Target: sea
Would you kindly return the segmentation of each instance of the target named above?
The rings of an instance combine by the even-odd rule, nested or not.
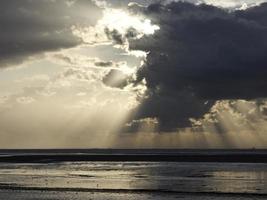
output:
[[[267,199],[267,163],[211,162],[162,162],[140,161],[69,161],[59,162],[50,160],[41,162],[0,162],[0,200],[27,199],[55,200],[72,199],[136,199],[140,200],[145,199],[207,199],[213,200],[236,199],[240,200],[253,199]],[[87,151],[72,150],[62,151],[55,151],[51,150],[47,151],[19,151],[0,151],[0,161],[1,157],[19,155],[25,156],[35,154],[41,155],[52,154],[72,154],[73,156],[81,154],[98,154],[109,153],[114,154],[118,153],[127,155],[133,153],[142,154],[144,151],[128,151],[108,152],[103,150]],[[188,153],[188,151],[158,151],[161,155],[173,153]],[[211,154],[222,153],[227,152],[222,150],[218,150],[199,152]],[[144,153],[148,154],[156,152],[151,150]],[[194,150],[195,154],[200,151]]]

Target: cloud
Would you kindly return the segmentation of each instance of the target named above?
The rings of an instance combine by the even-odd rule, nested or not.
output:
[[[136,120],[132,120],[131,122],[126,124],[122,129],[121,131],[125,133],[126,132],[134,132],[132,133],[143,132],[150,133],[157,132],[158,126],[158,120],[155,118],[144,118],[142,119]]]
[[[193,125],[194,130],[199,131],[206,132],[227,133],[232,131],[233,132],[249,131],[258,133],[260,132],[264,133],[266,129],[266,121],[267,117],[266,108],[266,100],[262,99],[260,100],[252,100],[248,101],[244,100],[221,100],[216,102],[212,107],[209,113],[206,114],[199,120],[192,119]]]
[[[261,3],[266,2],[266,0],[202,0],[203,3],[211,4],[212,5],[221,7],[226,8],[242,9],[245,8],[257,5]]]
[[[111,61],[98,61],[94,63],[96,65],[94,66],[105,67],[109,67],[113,66],[113,62]]]
[[[35,101],[35,99],[31,97],[19,97],[18,99],[17,97],[17,102],[23,104],[29,104]]]
[[[241,18],[243,18],[250,21],[255,21],[261,25],[265,27],[267,26],[267,3],[264,3],[258,6],[252,7],[245,10],[237,11],[236,10],[236,15]]]
[[[7,101],[9,97],[5,95],[1,95],[3,96],[0,96],[0,105],[5,103]]]
[[[109,71],[103,79],[103,83],[107,85],[107,86],[114,87],[122,88],[126,86],[127,84],[127,82],[128,76],[121,71],[116,69],[113,69]]]
[[[174,130],[178,127],[186,127],[190,125],[190,118],[200,118],[211,109],[217,100],[234,99],[254,99],[266,97],[267,81],[266,82],[267,70],[267,59],[266,55],[267,51],[267,11],[266,13],[267,3],[241,11],[228,11],[214,6],[202,4],[198,5],[184,2],[174,2],[167,4],[162,4],[158,3],[152,4],[147,7],[141,7],[139,12],[152,20],[152,24],[158,24],[160,29],[152,35],[147,35],[139,39],[129,39],[129,50],[138,50],[149,52],[145,64],[137,73],[137,82],[145,80],[147,84],[147,94],[139,111],[136,116],[137,119],[146,118],[158,118],[160,124],[159,129],[168,131]]]
[[[48,83],[39,87],[33,82],[26,88],[21,87],[21,91],[14,94],[6,95],[0,95],[0,146],[4,148],[20,148],[24,147],[31,148],[76,148],[83,147],[87,148],[106,147],[112,147],[113,138],[117,137],[117,129],[127,116],[130,109],[137,104],[134,92],[126,92],[116,88],[107,87],[98,79],[99,73],[95,73],[87,68],[75,68],[68,67],[61,74],[54,78],[49,79]],[[29,142],[29,138],[35,141],[34,143]],[[103,140],[99,140],[100,136],[106,138]],[[9,71],[14,71],[18,69],[12,69]]]
[[[0,67],[4,67],[13,64],[17,64],[38,54],[45,52],[58,50],[64,48],[68,48],[76,46],[80,44],[83,41],[72,32],[75,27],[88,27],[94,25],[101,16],[101,9],[96,6],[92,1],[88,0],[61,1],[59,0],[41,0],[37,1],[23,0],[18,1],[16,0],[2,0],[0,3],[0,28],[1,26],[0,41],[1,48],[0,53]]]
[[[60,64],[71,66],[76,66],[92,68],[97,69],[101,69],[103,70],[117,68],[124,64],[124,62],[115,62],[111,60],[105,61],[107,60],[101,60],[98,58],[94,57],[90,57],[83,55],[81,55],[77,54],[77,55],[69,53],[57,53],[51,56],[51,57],[55,63]]]
[[[117,44],[122,45],[125,41],[121,33],[119,33],[116,29],[110,30],[107,28],[105,28],[105,32],[108,38],[108,39],[112,40]]]
[[[160,0],[154,1],[156,0],[137,0],[131,1],[133,0],[97,0],[100,6],[110,6],[118,8],[122,7],[126,7],[129,5],[133,5],[133,6],[137,5],[136,8],[142,6],[147,6],[156,2],[160,2],[163,4],[168,4],[172,2],[186,2],[196,4],[204,3],[207,4],[223,8],[232,9],[241,9],[258,5],[264,2],[266,2],[266,0]]]
[[[53,59],[55,63],[60,64],[72,66],[88,66],[95,62],[97,62],[96,59],[97,58],[91,58],[87,56],[81,55],[77,55],[69,53],[57,53],[53,55],[52,54],[52,59]]]

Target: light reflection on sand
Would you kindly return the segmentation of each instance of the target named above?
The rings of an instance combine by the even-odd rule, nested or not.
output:
[[[231,193],[254,193],[267,194],[267,164],[242,164],[220,163],[175,163],[153,162],[64,162],[66,163],[34,164],[2,164],[0,167],[0,188],[4,186],[28,187],[49,188],[100,189],[112,189],[141,190],[163,190],[183,192],[208,192]]]

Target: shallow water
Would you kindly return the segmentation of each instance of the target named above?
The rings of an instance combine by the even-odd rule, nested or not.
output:
[[[136,192],[128,192],[124,193],[120,192],[82,192],[60,191],[41,191],[13,190],[0,190],[0,199],[9,200],[69,200],[174,200],[178,199],[185,200],[264,200],[267,198],[263,196],[254,196],[234,195],[204,194],[185,194],[178,193],[174,194],[151,192],[140,193]]]
[[[242,193],[267,194],[267,164],[227,163],[190,163],[146,162],[65,162],[61,163],[44,163],[36,164],[30,163],[26,164],[8,163],[0,163],[0,188],[39,188],[43,190],[54,188],[60,189],[73,189],[77,191],[85,189],[106,190],[112,189],[127,190],[167,191],[186,192],[204,192],[227,193]]]

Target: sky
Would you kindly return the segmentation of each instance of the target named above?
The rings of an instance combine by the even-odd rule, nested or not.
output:
[[[183,1],[165,0],[66,0],[0,0],[0,9],[0,148],[267,148],[267,3],[263,0],[187,0]]]

